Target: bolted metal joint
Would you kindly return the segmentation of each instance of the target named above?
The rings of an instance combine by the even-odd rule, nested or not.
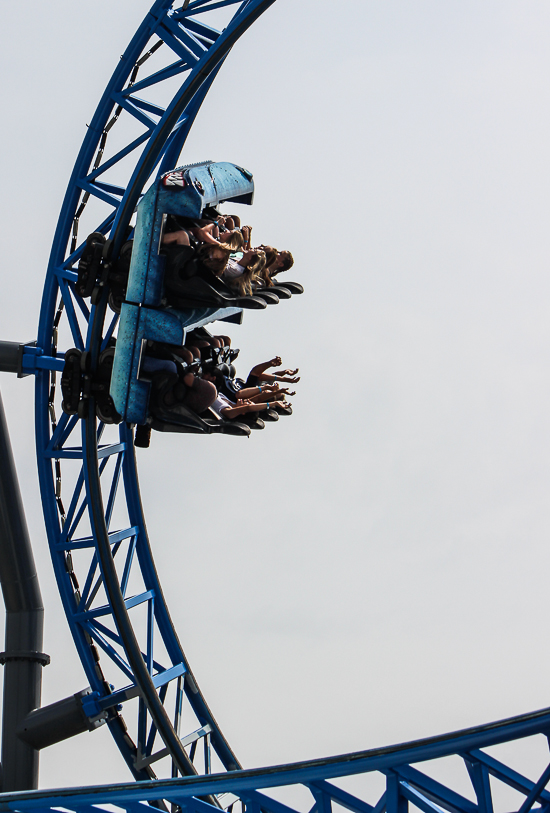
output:
[[[16,732],[18,738],[38,751],[44,748],[84,732],[94,730],[104,723],[107,713],[94,718],[89,718],[86,714],[83,707],[83,699],[91,692],[88,688],[82,691],[47,706],[32,710],[17,727]]]
[[[36,341],[21,343],[6,341],[0,341],[0,372],[16,373],[19,378],[29,375],[31,373],[23,371],[23,355],[26,347],[31,347],[36,346]]]
[[[0,664],[4,666],[7,662],[20,661],[24,661],[38,663],[44,666],[49,665],[51,660],[49,655],[45,653],[36,651],[12,650],[0,652]]]

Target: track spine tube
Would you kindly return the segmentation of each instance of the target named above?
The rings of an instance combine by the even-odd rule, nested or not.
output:
[[[131,178],[126,192],[117,211],[111,235],[114,243],[114,255],[121,248],[126,227],[130,221],[143,187],[152,173],[161,156],[165,144],[185,107],[189,104],[221,60],[225,58],[235,43],[262,13],[273,4],[276,0],[250,0],[242,14],[242,21],[224,31],[215,44],[193,70],[170,104],[161,120],[153,132]]]
[[[73,270],[81,249],[66,257],[75,217],[102,134],[116,106],[137,62],[154,37],[164,38],[167,19],[174,15],[185,25],[185,17],[190,14],[190,27],[200,24],[193,20],[193,6],[202,9],[210,3],[198,2],[173,10],[174,0],[157,0],[139,27],[114,70],[89,125],[70,178],[54,236],[40,314],[38,347],[50,355],[58,342],[53,319],[57,307],[72,307],[75,292],[72,278],[65,273]],[[88,512],[98,562],[111,613],[129,670],[152,720],[152,737],[156,728],[179,772],[186,776],[198,773],[183,747],[152,678],[151,664],[145,662],[118,580],[103,502],[98,458],[101,429],[96,426],[93,398],[87,400],[89,417],[81,421],[81,468],[72,499],[78,502],[83,486],[86,492],[80,507]],[[235,15],[187,75],[180,88],[158,122],[144,137],[144,149],[136,154],[135,167],[119,203],[96,229],[110,234],[115,254],[145,183],[166,161],[176,161],[210,86],[236,41],[275,0],[247,0],[238,4]],[[97,658],[96,640],[79,617],[82,604],[77,581],[75,585],[66,563],[74,527],[62,527],[63,514],[58,511],[55,477],[60,463],[54,452],[58,449],[62,460],[66,436],[57,428],[56,445],[52,445],[49,414],[51,393],[55,391],[55,378],[45,370],[36,370],[36,433],[39,476],[51,555],[62,601],[78,652],[92,689],[104,698],[111,690]],[[154,593],[153,616],[173,666],[184,664],[184,694],[201,725],[211,724],[211,743],[226,770],[232,771],[240,767],[193,678],[165,605],[143,518],[132,443],[133,430],[121,424],[120,437],[124,445],[120,454],[129,514],[139,531],[133,543],[144,581]],[[108,713],[107,724],[136,780],[154,778],[152,767],[136,768],[136,756],[143,756],[145,743],[139,730],[136,742],[127,732],[122,718],[113,707]],[[87,336],[83,336],[68,317],[75,345],[90,352],[90,374],[97,369],[106,310],[105,290],[99,303],[92,305],[87,315]],[[108,655],[108,648],[98,643]]]
[[[157,597],[162,597],[162,601],[155,601],[155,618],[162,634],[171,629],[178,647],[167,651],[174,664],[179,662],[183,656],[186,671],[184,687],[187,698],[201,725],[208,723],[212,726],[211,741],[226,770],[238,770],[242,767],[217,723],[199,687],[184,653],[169,614],[168,608],[163,596],[160,581],[155,567],[145,524],[143,520],[144,514],[141,504],[134,447],[132,441],[132,431],[124,423],[121,427],[121,440],[126,441],[126,451],[123,464],[123,475],[127,483],[127,493],[129,497],[128,507],[131,523],[137,525],[140,530],[137,554],[140,560],[149,590],[153,586]],[[170,638],[167,634],[165,640],[168,645]],[[189,678],[194,688],[190,691]],[[143,546],[147,545],[147,551],[145,556]]]
[[[171,6],[171,0],[157,0],[143,21],[126,49],[110,79],[88,128],[73,169],[61,210],[53,240],[49,263],[49,273],[55,272],[57,265],[62,262],[69,238],[73,212],[78,203],[81,192],[78,182],[81,177],[86,174],[92,160],[99,139],[108,116],[115,105],[111,95],[124,83],[130,74],[134,63],[145,46],[152,33],[154,26],[159,25],[155,15]],[[51,337],[47,334],[49,322],[45,316],[55,309],[56,286],[50,285],[49,297],[43,301],[39,329],[38,346],[45,349],[50,343]]]
[[[94,400],[90,399],[88,406],[88,415],[83,422],[83,450],[85,463],[85,473],[90,521],[97,544],[98,555],[104,584],[113,612],[115,622],[142,697],[165,745],[169,750],[178,769],[184,775],[195,775],[196,770],[186,753],[159,698],[132,627],[120,588],[114,562],[111,554],[110,543],[106,526],[98,465],[96,421]],[[107,292],[104,291],[100,302],[96,308],[92,319],[89,339],[92,352],[92,370],[97,362],[102,335],[102,330],[107,302]]]
[[[162,157],[157,174],[158,177],[173,168],[176,164],[192,126],[205,98],[213,82],[224,63],[226,57],[224,57],[212,72],[209,77],[203,84],[200,89],[193,98],[192,102],[188,107],[185,113],[185,121],[181,121],[181,125],[177,126],[167,142],[167,146]]]
[[[103,504],[99,477],[89,476],[94,467],[97,473],[96,423],[94,415],[85,419],[85,458],[87,463],[90,518],[96,540],[104,584],[113,612],[114,619],[141,694],[160,735],[182,774],[189,775],[197,773],[174,732],[167,715],[159,699],[151,677],[141,654],[140,648],[132,628],[118,582],[117,575],[111,555],[109,540],[104,521]]]

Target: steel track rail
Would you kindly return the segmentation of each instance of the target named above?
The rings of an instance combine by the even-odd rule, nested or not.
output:
[[[81,810],[85,806],[109,803],[128,809],[137,801],[149,801],[160,798],[207,813],[208,807],[202,807],[197,799],[232,792],[245,801],[246,809],[269,811],[273,813],[296,813],[294,809],[258,792],[277,787],[303,785],[318,794],[318,804],[322,795],[357,813],[372,813],[376,808],[327,781],[377,771],[391,777],[397,775],[405,793],[409,786],[426,784],[426,793],[438,795],[446,810],[482,812],[482,802],[473,803],[409,766],[454,755],[480,760],[491,773],[525,795],[530,807],[538,799],[547,806],[550,802],[550,796],[541,781],[536,784],[479,750],[550,731],[550,708],[545,709],[469,728],[399,744],[323,758],[222,774],[141,783],[137,786],[129,783],[0,795],[1,810],[30,811],[58,806]],[[391,808],[386,801],[379,809]],[[433,813],[439,808],[426,808]]]
[[[193,0],[183,8],[174,8],[173,0],[157,0],[137,31],[118,64],[91,121],[72,172],[53,241],[40,316],[37,353],[50,359],[36,364],[36,430],[39,477],[52,560],[62,600],[80,658],[99,703],[108,713],[107,721],[116,742],[136,780],[151,778],[154,740],[158,733],[175,771],[189,776],[198,770],[182,745],[175,723],[165,709],[166,685],[159,689],[154,680],[153,633],[145,653],[134,628],[114,558],[118,548],[113,545],[109,523],[118,490],[118,477],[121,471],[130,526],[136,529],[133,542],[148,599],[151,621],[157,625],[172,665],[180,668],[183,691],[201,726],[209,730],[204,743],[210,745],[227,771],[240,766],[197,685],[172,624],[155,567],[142,509],[130,427],[120,426],[120,444],[112,444],[113,453],[98,444],[103,429],[93,416],[93,403],[82,425],[81,447],[65,448],[78,429],[66,421],[50,424],[56,370],[61,368],[56,356],[60,302],[75,345],[89,351],[93,375],[106,333],[107,292],[89,309],[74,290],[75,266],[84,244],[67,250],[72,229],[74,238],[86,193],[107,202],[113,209],[98,227],[120,246],[146,181],[177,159],[204,98],[233,44],[275,0],[222,0]],[[65,519],[60,513],[60,463],[66,458],[82,460],[82,470],[71,500],[70,521],[77,527],[81,514],[79,490],[84,491],[95,551],[84,587],[86,597],[101,588],[107,596],[108,614],[117,632],[82,622],[91,600],[86,605],[71,565],[67,565],[72,548],[91,546],[85,539],[74,539],[76,531],[63,526]],[[141,100],[133,93],[132,82],[155,37],[174,50],[179,60],[164,69],[164,73],[187,72],[187,76],[165,111]],[[117,154],[124,158],[144,145],[125,188],[105,182],[104,166],[109,170],[113,157],[103,165],[93,160],[103,149],[111,124],[118,116],[122,105],[149,129]],[[131,675],[130,695],[137,693],[140,710],[136,742],[129,736],[117,705],[108,706],[110,694],[124,693],[121,687],[109,685],[98,662],[97,643],[114,663]],[[222,33],[203,25],[198,16],[220,6],[235,7],[236,12]],[[105,454],[112,454],[117,464],[106,502],[103,495]],[[153,84],[156,74],[136,82],[136,87]],[[154,110],[159,115],[156,123],[142,111]],[[101,572],[93,587],[94,568]],[[146,713],[152,720],[146,731]]]

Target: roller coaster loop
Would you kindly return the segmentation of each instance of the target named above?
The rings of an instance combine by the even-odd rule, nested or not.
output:
[[[212,82],[234,44],[274,0],[193,0],[182,5],[166,0],[156,0],[120,59],[89,126],[68,185],[55,234],[44,289],[36,347],[25,347],[21,369],[36,376],[36,446],[41,493],[52,560],[65,613],[91,689],[82,706],[91,723],[105,721],[136,780],[154,779],[157,766],[174,776],[222,769],[233,770],[240,767],[197,685],[172,624],[153,561],[140,498],[131,427],[123,423],[117,428],[95,420],[93,401],[85,421],[61,412],[58,374],[63,368],[64,351],[73,346],[86,352],[90,371],[95,371],[99,355],[117,330],[117,312],[106,323],[108,293],[104,288],[90,305],[75,292],[76,267],[89,232],[108,234],[115,253],[126,238],[135,209],[147,183],[176,164],[191,127]],[[222,31],[206,23],[225,14]]]
[[[335,804],[357,813],[405,813],[410,805],[424,813],[493,813],[498,799],[499,811],[550,811],[548,744],[550,713],[548,709],[468,730],[401,745],[291,765],[243,771],[201,693],[173,627],[153,560],[140,498],[131,425],[107,426],[94,418],[93,397],[85,420],[61,412],[58,379],[66,349],[74,346],[85,353],[92,374],[100,354],[117,331],[118,313],[108,317],[108,289],[100,289],[90,305],[75,293],[76,269],[88,233],[98,231],[110,238],[115,254],[126,238],[139,199],[152,179],[177,165],[188,134],[214,78],[234,44],[275,0],[187,0],[181,5],[170,0],[156,0],[119,61],[88,128],[69,183],[56,230],[46,278],[36,345],[21,348],[21,372],[36,377],[36,437],[39,477],[51,555],[61,599],[90,688],[82,707],[90,722],[106,723],[138,784],[0,794],[0,809],[14,811],[55,810],[85,811],[108,805],[134,813],[145,803],[206,813],[214,807],[231,811],[236,804],[249,813],[329,813]],[[494,750],[519,739],[533,752],[542,744],[536,775],[530,778]],[[281,787],[287,790],[284,803],[275,797]],[[158,766],[168,778],[155,779]]]

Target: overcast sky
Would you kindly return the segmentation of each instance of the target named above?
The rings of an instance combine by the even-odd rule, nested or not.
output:
[[[244,326],[231,329],[241,371],[276,354],[303,372],[293,416],[248,439],[154,436],[150,450],[139,452],[139,469],[148,527],[172,616],[207,700],[244,766],[265,765],[390,744],[548,706],[549,430],[550,5],[544,0],[341,0],[278,0],[234,48],[203,107],[181,161],[229,160],[254,171],[257,197],[249,216],[258,240],[292,250],[296,261],[290,277],[305,284],[306,294],[261,313],[246,313]],[[35,338],[45,268],[61,201],[86,126],[118,58],[150,5],[150,0],[0,4],[3,126],[0,131],[2,338],[21,342]],[[46,608],[45,648],[53,662],[44,672],[44,702],[52,702],[87,685],[57,597],[41,516],[34,457],[32,380],[1,375],[0,385],[10,425]],[[42,786],[125,781],[129,775],[105,728],[42,752]]]

